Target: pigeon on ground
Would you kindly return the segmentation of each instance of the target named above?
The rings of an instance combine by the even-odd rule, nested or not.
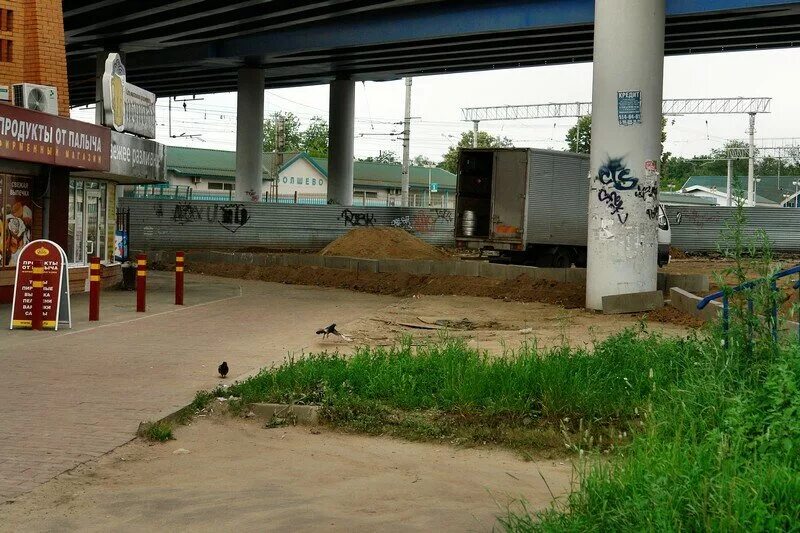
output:
[[[337,336],[348,342],[352,340],[351,338],[339,332],[336,328],[336,324],[334,323],[324,328],[317,330],[316,333],[318,335],[322,335],[324,339],[331,335]]]
[[[224,361],[219,365],[218,370],[219,373],[222,378],[225,378],[229,371],[228,367],[227,362]]]

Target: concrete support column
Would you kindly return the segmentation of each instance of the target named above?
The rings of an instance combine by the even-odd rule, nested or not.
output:
[[[755,130],[755,125],[756,113],[750,113],[749,116],[748,139],[748,146],[749,150],[748,159],[748,172],[747,195],[747,199],[750,203],[751,206],[755,205],[755,182],[754,173],[755,151],[755,144],[754,140]]]
[[[350,80],[335,80],[330,84],[329,123],[328,198],[330,202],[344,206],[353,206],[353,173],[354,139],[355,89],[355,82]]]
[[[479,121],[474,119],[473,124],[473,130],[472,147],[474,148],[478,148]]]
[[[238,202],[259,202],[262,195],[263,173],[263,132],[265,76],[263,68],[241,68],[238,73],[236,152],[235,195]]]
[[[657,211],[661,146],[662,94],[665,26],[665,0],[603,0],[595,3],[594,63],[593,68],[593,108],[588,231],[587,308],[601,310],[603,296],[650,291],[655,291],[657,286]]]

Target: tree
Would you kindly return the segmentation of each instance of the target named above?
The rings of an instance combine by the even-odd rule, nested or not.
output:
[[[591,146],[591,133],[592,119],[591,115],[581,116],[577,121],[576,125],[569,129],[565,138],[568,146],[568,150],[573,152],[580,153],[589,154]],[[663,153],[663,144],[666,140],[666,126],[667,122],[665,117],[662,117],[662,129],[661,133],[662,151]]]
[[[302,145],[300,127],[300,120],[290,112],[283,115],[284,131],[284,136],[285,142],[284,147],[284,151],[299,151]],[[277,148],[277,125],[278,119],[281,114],[276,114],[276,116],[266,119],[263,125],[263,148],[265,152],[274,152]]]
[[[435,162],[427,157],[423,155],[418,155],[412,159],[411,164],[424,167],[431,166],[435,166]]]
[[[327,121],[317,116],[312,118],[308,127],[301,135],[301,144],[302,150],[306,152],[311,156],[324,158],[328,156],[329,140],[329,127]]]
[[[438,166],[452,173],[457,173],[458,161],[458,148],[469,148],[473,146],[473,140],[474,136],[473,131],[466,131],[461,134],[461,138],[457,145],[450,147],[447,153],[443,155],[443,159]],[[488,133],[483,131],[478,131],[477,146],[480,148],[492,148],[513,147],[512,141],[507,137],[493,136]]]
[[[396,152],[387,150],[388,151],[380,151],[378,157],[368,156],[368,157],[359,159],[359,161],[381,163],[385,164],[400,165],[401,163],[397,158]]]
[[[591,114],[578,118],[576,125],[569,129],[566,136],[566,139],[569,151],[577,153],[589,154],[591,145],[591,129],[592,119]]]

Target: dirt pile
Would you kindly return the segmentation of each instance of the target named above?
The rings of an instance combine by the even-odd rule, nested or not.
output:
[[[403,259],[426,260],[442,260],[450,258],[445,252],[429,244],[399,228],[385,228],[371,227],[353,229],[345,235],[332,242],[321,251],[320,255],[353,257],[371,259]]]
[[[656,310],[646,313],[646,320],[652,322],[669,323],[692,328],[699,328],[704,325],[704,321],[690,314],[668,305]]]
[[[674,247],[670,247],[670,251],[669,251],[671,259],[687,259],[689,256],[682,250]]]

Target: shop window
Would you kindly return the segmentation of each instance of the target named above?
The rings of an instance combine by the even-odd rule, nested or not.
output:
[[[13,32],[13,10],[0,8],[0,31],[9,32]]]
[[[84,264],[88,262],[89,258],[96,255],[103,260],[107,260],[108,248],[107,244],[108,226],[108,188],[105,182],[90,180],[70,180],[68,215],[68,231],[67,254],[69,262],[77,264]]]
[[[5,62],[9,63],[13,61],[13,42],[8,39],[0,39],[0,62]]]

